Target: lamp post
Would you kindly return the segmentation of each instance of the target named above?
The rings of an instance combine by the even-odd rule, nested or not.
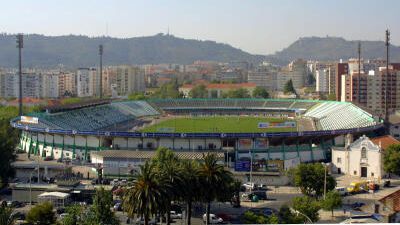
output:
[[[304,214],[299,211],[292,208],[290,208],[290,212],[291,211],[297,214],[298,216],[299,214],[305,217],[308,221],[308,222],[312,224],[313,222],[308,216]]]
[[[32,182],[32,177],[33,171],[34,173],[37,168],[36,168],[30,172],[29,182],[30,186],[29,184],[30,196],[30,206],[32,206],[32,184],[31,186]]]
[[[325,201],[326,198],[326,193],[327,177],[327,167],[331,164],[327,163],[322,163],[322,164],[324,167],[324,197],[323,195]]]

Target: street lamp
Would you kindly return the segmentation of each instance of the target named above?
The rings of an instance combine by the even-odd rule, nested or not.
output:
[[[292,213],[296,213],[298,216],[299,214],[305,217],[308,221],[308,222],[312,224],[313,222],[308,216],[304,214],[299,211],[292,208],[290,208],[290,210]]]
[[[331,164],[329,163],[322,163],[324,162],[320,163],[324,166],[324,201],[326,198],[326,188],[327,180],[326,182],[327,176],[327,167]]]
[[[30,172],[29,185],[30,183],[29,187],[30,191],[30,206],[32,206],[32,184],[31,186],[32,182],[32,176],[33,172],[36,172],[34,171],[38,169],[36,168]]]

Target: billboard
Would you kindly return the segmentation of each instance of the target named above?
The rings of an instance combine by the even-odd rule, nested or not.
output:
[[[242,149],[251,149],[252,147],[252,140],[250,139],[239,139],[239,148]]]
[[[38,124],[38,118],[36,117],[25,116],[21,116],[21,122],[24,123],[34,124]]]
[[[290,128],[295,128],[296,126],[296,122],[294,121],[287,121],[285,122],[262,122],[258,123],[258,128]]]

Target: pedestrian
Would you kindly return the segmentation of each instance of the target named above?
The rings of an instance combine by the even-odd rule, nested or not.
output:
[[[346,212],[346,208],[343,208],[343,213],[345,216]]]

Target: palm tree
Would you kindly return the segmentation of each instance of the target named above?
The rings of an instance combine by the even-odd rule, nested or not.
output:
[[[15,221],[15,219],[13,215],[13,210],[10,208],[3,205],[1,206],[0,207],[0,225],[14,225]]]
[[[181,163],[182,171],[182,188],[182,198],[186,203],[186,216],[187,220],[186,223],[187,225],[191,225],[191,220],[192,204],[194,200],[200,199],[201,195],[199,195],[199,191],[198,191],[200,187],[199,181],[200,182],[199,176],[200,177],[199,165],[196,161],[186,160],[188,161],[184,161]]]
[[[225,191],[225,187],[229,186],[232,181],[232,175],[229,171],[225,170],[221,164],[218,164],[218,159],[216,153],[209,153],[203,156],[204,161],[200,165],[200,173],[202,186],[201,190],[203,191],[203,198],[207,204],[206,209],[206,225],[210,224],[209,223],[210,211],[210,206],[212,201],[216,199],[220,195],[222,195]]]
[[[154,164],[147,161],[144,165],[140,166],[140,171],[132,187],[128,189],[125,194],[123,199],[124,209],[128,214],[130,216],[138,215],[144,218],[145,225],[148,225],[150,216],[156,214],[159,210],[161,206],[161,199],[164,194],[160,184],[164,182],[156,175],[154,168]]]
[[[174,153],[174,152],[169,149],[165,148],[160,148],[157,150],[156,157],[152,160],[155,165],[155,170],[158,175],[159,179],[163,181],[160,185],[164,192],[164,194],[162,197],[162,207],[160,210],[161,213],[166,213],[167,225],[170,225],[170,220],[171,202],[178,199],[181,192],[180,192],[182,185],[182,173],[180,165],[180,161],[178,157]]]

